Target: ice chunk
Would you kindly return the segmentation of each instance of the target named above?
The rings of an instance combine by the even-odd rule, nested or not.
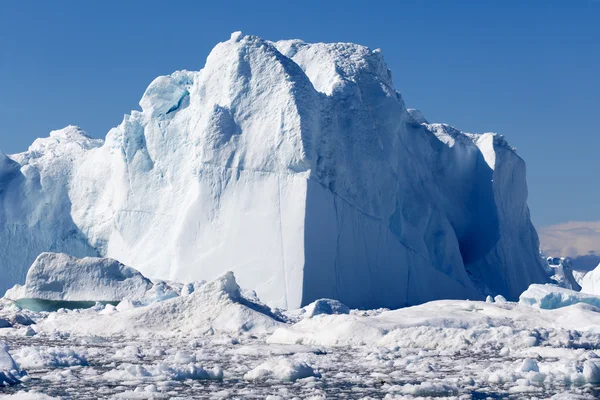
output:
[[[572,290],[579,291],[582,289],[580,285],[575,278],[571,260],[567,258],[551,258],[550,256],[547,260],[549,266],[552,271],[552,275],[551,279],[556,282],[559,286]]]
[[[113,380],[128,381],[135,379],[144,380],[155,380],[159,381],[168,380],[180,381],[187,380],[219,380],[223,378],[223,372],[221,368],[205,369],[197,364],[192,363],[185,365],[174,364],[170,365],[163,363],[148,365],[130,364],[126,363],[120,365],[117,369],[106,372],[103,377]]]
[[[494,302],[502,304],[502,303],[506,303],[507,301],[505,297],[501,295],[498,295],[494,297]]]
[[[438,397],[449,396],[458,394],[458,388],[457,386],[444,383],[432,382],[421,382],[423,383],[412,385],[414,384],[407,384],[402,387],[402,393],[415,396],[431,396]]]
[[[534,360],[530,358],[525,358],[527,359],[524,359],[519,369],[520,371],[525,372],[533,371],[535,372],[539,372],[539,368],[537,362]]]
[[[15,359],[21,367],[28,369],[55,368],[74,366],[84,366],[88,365],[86,357],[85,351],[78,351],[71,349],[56,347],[25,346],[18,349],[14,354]]]
[[[599,369],[595,362],[591,361],[587,361],[584,363],[583,374],[585,379],[587,383],[595,384],[599,384],[600,382],[600,367]]]
[[[25,372],[20,370],[20,369],[15,361],[8,352],[8,346],[2,342],[0,342],[0,387],[18,384],[22,378],[25,374]]]
[[[266,361],[255,368],[247,372],[243,378],[246,380],[250,380],[254,381],[259,380],[268,380],[293,381],[300,379],[311,377],[320,377],[320,374],[316,372],[306,363],[287,358],[278,358]]]
[[[171,76],[161,76],[157,78],[149,85],[140,101],[140,105],[142,109],[148,116],[155,117],[165,115],[178,109],[184,100],[189,93],[185,86],[191,84],[194,75],[184,71],[176,73]]]
[[[35,322],[26,314],[19,312],[17,312],[10,316],[10,320],[13,325],[16,325],[27,326],[35,324]]]
[[[324,314],[350,314],[350,309],[345,305],[339,301],[330,299],[319,299],[306,306],[303,308],[305,312],[304,316],[310,318],[317,315]]]
[[[550,284],[543,285],[533,284],[526,291],[522,293],[519,299],[519,303],[530,306],[545,309],[552,309],[569,306],[574,304],[581,303],[589,304],[600,308],[600,296],[590,295]]]
[[[236,31],[231,34],[230,39],[231,41],[238,42],[243,37],[243,33],[240,31]]]

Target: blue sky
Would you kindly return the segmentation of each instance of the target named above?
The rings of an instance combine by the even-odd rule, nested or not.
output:
[[[69,124],[79,125],[94,137],[102,137],[132,109],[136,109],[144,89],[155,77],[179,69],[201,69],[210,50],[218,42],[228,39],[231,32],[238,30],[273,40],[299,38],[308,41],[348,41],[382,49],[396,83],[408,106],[421,109],[431,122],[447,122],[466,132],[502,132],[527,162],[530,206],[534,223],[539,226],[571,220],[600,220],[600,159],[600,0],[455,1],[433,0],[381,2],[368,5],[363,1],[243,1],[211,2],[189,1],[59,1],[3,1],[0,16],[0,147],[6,154],[22,151],[36,138]]]

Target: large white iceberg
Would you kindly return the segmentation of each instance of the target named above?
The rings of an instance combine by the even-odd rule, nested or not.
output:
[[[43,251],[64,252],[74,256],[108,256],[135,267],[152,279],[185,281],[210,280],[232,269],[244,287],[254,289],[267,304],[294,309],[320,298],[334,298],[352,307],[398,307],[443,298],[483,298],[487,294],[500,294],[514,300],[530,283],[547,281],[538,252],[538,237],[531,223],[526,201],[525,163],[499,134],[469,135],[442,124],[427,124],[422,114],[407,110],[380,51],[349,43],[310,44],[297,40],[272,42],[238,33],[212,50],[201,72],[180,71],[153,80],[140,101],[142,111],[133,111],[102,140],[93,139],[77,127],[67,127],[35,141],[26,152],[0,158],[0,291],[22,282],[32,261]]]

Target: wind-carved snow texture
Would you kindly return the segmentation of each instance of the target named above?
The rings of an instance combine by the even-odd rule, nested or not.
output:
[[[183,281],[210,280],[231,269],[244,287],[253,288],[268,304],[293,309],[320,298],[334,298],[352,307],[398,307],[443,298],[479,298],[500,293],[513,300],[532,283],[548,280],[537,253],[539,244],[526,203],[525,164],[499,134],[467,135],[446,125],[428,124],[421,113],[407,110],[380,52],[353,44],[309,44],[297,40],[273,42],[235,32],[230,40],[216,45],[200,72],[180,71],[153,80],[140,101],[142,112],[134,111],[106,135],[105,141],[91,139],[80,128],[68,127],[35,141],[26,153],[0,157],[0,245],[1,291],[23,281],[28,267],[41,252],[52,251],[73,255],[110,257],[137,268],[147,277]]]

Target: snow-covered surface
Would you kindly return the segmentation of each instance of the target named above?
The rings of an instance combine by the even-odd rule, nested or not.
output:
[[[126,266],[113,259],[87,257],[80,259],[60,253],[42,253],[36,259],[28,271],[24,286],[18,285],[7,291],[5,297],[12,300],[25,299],[36,299],[58,301],[120,301],[125,298],[134,299],[142,299],[153,286],[152,282],[134,269]]]
[[[10,345],[14,361],[10,358],[5,369],[15,369],[16,363],[29,372],[24,383],[4,389],[7,394],[31,390],[62,399],[76,397],[145,399],[178,398],[307,398],[400,398],[404,399],[533,398],[594,399],[599,395],[600,308],[581,303],[550,310],[503,301],[499,298],[492,303],[460,300],[443,300],[397,310],[351,310],[349,314],[319,314],[311,317],[287,320],[238,287],[232,274],[228,273],[189,294],[120,311],[99,306],[86,310],[29,313],[36,322],[34,335],[28,336],[23,333],[28,326],[0,329],[0,334]],[[553,285],[554,290],[569,291]],[[331,299],[321,303],[332,305]]]
[[[0,157],[0,292],[23,282],[30,264],[44,251],[63,252],[75,257],[94,256],[110,257],[134,267],[149,278],[185,282],[213,279],[232,269],[243,286],[253,290],[270,306],[297,308],[320,298],[334,298],[354,308],[398,307],[443,298],[481,299],[498,293],[513,300],[532,283],[547,280],[537,249],[539,244],[526,203],[525,163],[499,134],[468,135],[443,124],[428,125],[413,111],[408,111],[395,88],[381,52],[350,43],[310,44],[297,40],[274,42],[236,33],[212,50],[202,71],[180,71],[153,80],[140,100],[141,111],[133,111],[102,140],[91,138],[78,127],[66,127],[36,141],[23,153]]]

